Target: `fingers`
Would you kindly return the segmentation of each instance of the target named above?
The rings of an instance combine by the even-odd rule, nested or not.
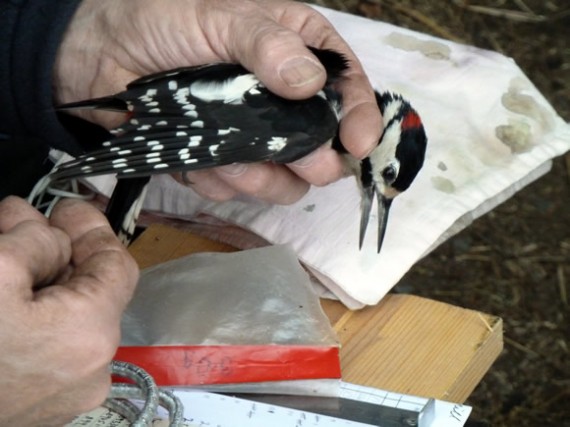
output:
[[[78,378],[84,378],[107,366],[115,352],[120,338],[120,318],[133,293],[138,277],[138,269],[135,262],[114,234],[103,214],[87,203],[77,200],[69,199],[61,202],[54,209],[50,220],[53,225],[60,228],[69,235],[72,247],[72,272],[63,279],[56,282],[56,286],[47,287],[36,293],[35,298],[37,305],[42,307],[45,313],[51,312],[52,322],[45,322],[55,330],[64,329],[65,333],[74,344],[74,359],[67,363],[66,369],[71,372],[75,372]],[[65,358],[65,354],[59,354],[54,350],[53,360]]]
[[[75,269],[66,286],[94,299],[100,300],[103,305],[108,305],[115,313],[119,314],[131,298],[138,276],[138,269],[135,262],[124,247],[116,237],[103,214],[87,203],[72,199],[59,202],[52,214],[50,221],[55,226],[60,228],[69,235],[72,243],[73,253],[72,258]]]
[[[21,199],[9,198],[0,203],[0,270],[3,274],[0,278],[0,309],[5,321],[0,324],[0,346],[7,356],[0,359],[0,367],[6,374],[7,383],[21,384],[13,390],[0,391],[0,424],[4,425],[4,420],[19,420],[13,423],[8,421],[5,425],[60,425],[69,416],[91,409],[101,403],[107,394],[110,384],[108,365],[116,351],[120,335],[120,317],[133,291],[137,278],[137,266],[114,235],[103,215],[89,204],[76,200],[66,200],[57,205],[49,222]],[[59,270],[53,266],[66,266],[70,272],[47,281],[48,272]],[[22,292],[13,292],[13,283],[24,283],[28,292],[28,298],[20,298]],[[32,292],[32,285],[42,278],[51,285]],[[18,394],[18,390],[24,390],[25,396]]]
[[[376,102],[363,101],[354,99],[352,107],[348,102],[345,110],[345,114],[340,124],[339,135],[341,141],[344,147],[356,158],[361,159],[365,157],[377,146],[381,136],[383,128],[383,121]]]
[[[349,46],[329,24],[319,22],[318,24],[306,25],[299,31],[307,33],[304,37],[319,40],[314,45],[318,47],[332,49],[342,53],[349,60],[349,69],[338,83],[337,88],[342,96],[342,109],[343,117],[340,124],[340,138],[347,151],[357,158],[363,158],[373,150],[377,145],[383,129],[382,119],[372,86],[359,60]],[[320,26],[330,30],[313,34],[314,30]],[[319,15],[312,20],[324,20],[328,23],[325,19]]]
[[[328,146],[323,146],[307,156],[287,165],[296,175],[313,185],[320,186],[324,186],[333,182],[345,175],[344,165],[337,153]]]
[[[54,210],[50,223],[24,200],[10,196],[0,203],[0,263],[5,274],[11,280],[1,289],[9,291],[17,290],[16,296],[31,295],[33,287],[53,282],[72,261],[75,267],[73,274],[66,286],[79,291],[103,297],[105,301],[115,307],[117,312],[122,310],[131,297],[138,275],[138,269],[134,261],[116,237],[102,214],[90,205],[76,200],[66,200],[59,203]]]
[[[59,229],[49,226],[45,217],[23,200],[15,197],[9,197],[0,202],[0,247],[0,262],[2,266],[3,276],[8,279],[2,289],[10,294],[15,291],[13,295],[30,297],[32,293],[32,287],[49,283],[59,276],[68,263],[71,256],[71,248],[70,241],[67,235]]]
[[[351,154],[358,158],[364,158],[377,144],[381,135],[383,124],[373,89],[358,58],[326,18],[313,9],[303,4],[292,2],[267,2],[266,6],[275,20],[270,19],[259,12],[251,15],[258,21],[246,26],[241,23],[236,29],[238,36],[233,39],[233,53],[238,61],[254,72],[272,91],[287,98],[300,99],[314,95],[325,83],[325,72],[322,66],[306,47],[306,45],[334,50],[343,54],[349,62],[349,69],[338,85],[343,101],[343,119],[340,126],[340,137],[343,144]],[[316,175],[316,170],[310,173]]]
[[[307,49],[306,42],[294,31],[278,22],[282,2],[263,2],[248,0],[238,2],[219,0],[214,3],[210,1],[202,2],[203,7],[198,9],[198,22],[208,22],[201,27],[205,37],[223,60],[238,62],[257,75],[272,92],[291,99],[302,99],[313,95],[324,86],[326,78],[325,69],[315,56]]]
[[[358,158],[364,158],[377,144],[381,135],[383,124],[371,85],[360,63],[348,45],[325,18],[315,10],[303,4],[291,2],[269,2],[240,2],[243,8],[251,7],[250,13],[236,12],[243,18],[230,20],[229,34],[233,35],[227,42],[230,57],[254,72],[269,89],[282,96],[293,99],[305,98],[314,94],[324,86],[325,77],[323,68],[305,45],[336,50],[344,55],[349,61],[350,68],[343,79],[337,85],[343,97],[343,118],[339,128],[341,142],[351,154]],[[298,177],[313,185],[325,185],[338,179],[345,174],[340,157],[331,150],[322,149],[304,159],[286,166]],[[209,183],[197,184],[193,187],[201,194],[211,198],[210,184],[215,180],[217,188],[226,188],[223,197],[232,197],[234,192],[240,192],[259,197],[255,184],[250,185],[243,179],[249,175],[243,172],[233,177],[223,176],[218,172],[216,177],[209,176]],[[284,197],[260,197],[266,201],[283,202]],[[287,189],[287,185],[280,187],[277,182],[273,187]],[[289,200],[296,200],[297,195],[293,195]],[[262,4],[267,13],[260,9]]]
[[[309,189],[309,184],[298,176],[292,173],[285,167],[266,163],[268,164],[236,164],[224,166],[208,170],[190,172],[186,173],[186,177],[183,181],[201,196],[218,201],[228,200],[239,194],[244,194],[271,203],[286,205],[294,203],[302,197]]]
[[[27,221],[35,221],[47,225],[47,220],[43,215],[22,199],[14,196],[9,196],[0,201],[0,233],[5,233],[7,232],[19,223]]]
[[[309,184],[282,166],[271,164],[238,164],[216,168],[215,172],[220,179],[225,182],[238,192],[252,196],[258,199],[273,203],[286,205],[294,203],[302,197],[309,189]]]
[[[179,182],[193,189],[196,193],[205,198],[220,202],[230,200],[239,193],[231,186],[231,184],[221,179],[212,169],[208,170],[203,170],[187,172],[183,172],[175,177]]]
[[[340,179],[346,172],[339,155],[328,146],[323,146],[307,156],[285,166],[268,163],[260,164],[233,164],[212,169],[189,172],[174,177],[181,183],[190,187],[200,195],[206,198],[217,201],[226,201],[239,194],[245,194],[267,202],[285,205],[294,203],[302,198],[309,189],[309,185],[323,186]]]
[[[298,34],[286,29],[271,21],[264,21],[262,25],[257,25],[256,30],[249,33],[251,40],[247,43],[240,43],[235,46],[236,59],[255,74],[271,91],[281,96],[291,99],[305,99],[315,94],[324,86],[326,79],[326,71],[316,57],[306,48],[305,44]]]

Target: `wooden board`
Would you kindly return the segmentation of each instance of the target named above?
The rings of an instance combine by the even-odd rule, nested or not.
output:
[[[497,317],[411,295],[389,294],[376,306],[357,311],[349,310],[337,301],[323,300],[322,305],[341,341],[341,363],[344,380],[355,383],[403,393],[436,398],[456,402],[464,402],[501,352],[503,344],[502,337],[502,320]],[[139,264],[143,268],[193,253],[208,251],[226,252],[236,250],[230,246],[211,241],[183,230],[157,224],[151,226],[133,243],[129,249]]]

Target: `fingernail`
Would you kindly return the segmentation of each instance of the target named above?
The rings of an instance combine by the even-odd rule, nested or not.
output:
[[[301,57],[296,57],[285,62],[282,66],[279,72],[280,77],[284,80],[287,85],[291,87],[300,87],[306,85],[319,78],[325,73],[324,68],[319,64],[309,58]]]
[[[239,163],[234,163],[236,164],[231,164],[218,167],[217,169],[222,173],[226,175],[233,176],[238,176],[242,174],[246,171],[247,167],[245,164]]]

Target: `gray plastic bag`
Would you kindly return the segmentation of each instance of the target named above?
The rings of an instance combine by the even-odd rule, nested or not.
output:
[[[204,253],[192,255],[152,267],[143,271],[134,297],[127,309],[122,322],[122,341],[116,359],[137,364],[151,373],[160,385],[180,385],[246,382],[339,377],[338,342],[313,290],[308,275],[302,268],[292,250],[285,246],[270,246],[264,248],[232,253]]]

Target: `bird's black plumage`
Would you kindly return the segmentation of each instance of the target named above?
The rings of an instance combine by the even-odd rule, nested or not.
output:
[[[127,120],[122,126],[112,131],[114,138],[104,142],[100,148],[57,166],[47,177],[47,183],[105,174],[116,174],[118,182],[106,212],[113,229],[126,241],[130,240],[146,184],[153,174],[195,170],[235,163],[261,162],[288,163],[299,159],[332,139],[332,147],[342,154],[359,182],[363,198],[360,237],[362,243],[373,199],[377,196],[379,209],[379,230],[378,251],[382,243],[389,208],[394,197],[409,187],[423,163],[427,141],[421,120],[414,109],[401,96],[389,93],[376,94],[377,103],[384,117],[384,132],[368,158],[358,160],[351,156],[342,145],[338,133],[342,99],[334,84],[349,67],[344,56],[334,51],[310,48],[328,72],[326,84],[318,94],[303,100],[289,100],[273,94],[251,73],[240,65],[222,63],[183,68],[142,77],[130,83],[124,91],[114,95],[60,106],[60,110],[87,108],[119,111],[127,114]]]
[[[103,143],[100,149],[89,152],[59,166],[50,173],[50,180],[54,182],[105,174],[115,174],[119,180],[106,212],[115,231],[130,234],[131,225],[121,218],[136,199],[152,174],[195,170],[230,164],[269,161],[276,163],[292,162],[308,154],[335,136],[337,132],[341,101],[339,94],[330,87],[349,66],[344,56],[332,51],[310,48],[323,64],[327,72],[327,83],[320,93],[306,100],[288,100],[273,94],[252,74],[241,65],[222,63],[181,68],[142,77],[128,84],[125,91],[111,96],[61,105],[58,110],[89,108],[123,112],[128,114],[128,119],[124,125],[112,131],[115,137]]]
[[[123,126],[114,130],[116,137],[104,143],[101,149],[90,152],[60,166],[52,174],[53,181],[113,173],[119,178],[146,176],[156,173],[194,170],[238,162],[272,161],[276,163],[288,163],[308,154],[333,137],[337,133],[339,111],[332,105],[340,105],[339,95],[327,86],[317,95],[305,100],[287,100],[272,93],[242,66],[234,64],[215,64],[174,70],[140,78],[127,86],[127,90],[113,96],[63,105],[59,109],[93,108],[129,112],[129,121]],[[343,57],[330,52],[314,50],[325,64],[331,64],[332,70],[328,70],[330,82],[337,80],[348,65]]]

